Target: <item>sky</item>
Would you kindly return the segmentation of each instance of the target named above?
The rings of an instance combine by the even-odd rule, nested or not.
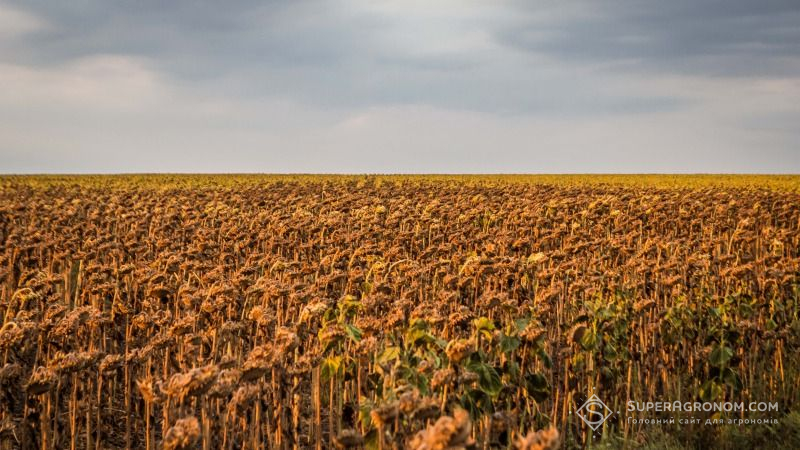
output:
[[[289,173],[800,173],[800,4],[797,0],[543,1],[420,1],[296,0],[292,1],[84,0],[0,0],[0,173],[248,172]]]

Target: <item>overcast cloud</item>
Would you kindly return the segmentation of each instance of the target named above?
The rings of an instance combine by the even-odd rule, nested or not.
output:
[[[630,0],[550,2],[508,1],[238,1],[224,2],[200,1],[0,0],[0,172],[516,172],[536,173],[595,172],[800,172],[800,2],[791,1],[636,1]]]

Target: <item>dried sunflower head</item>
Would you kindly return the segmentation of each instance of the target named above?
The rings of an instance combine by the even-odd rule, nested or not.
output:
[[[558,448],[560,443],[560,436],[558,430],[553,427],[534,432],[530,431],[525,437],[518,438],[515,445],[518,450],[554,450]]]
[[[409,444],[409,448],[413,450],[455,450],[468,449],[475,445],[474,441],[470,438],[471,428],[471,422],[469,418],[469,414],[463,409],[459,409],[454,412],[453,416],[445,416],[441,417],[432,425],[421,431],[416,434]]]
[[[149,403],[160,403],[164,400],[164,396],[161,390],[161,383],[148,376],[149,377],[137,381],[137,386],[144,400]]]
[[[459,340],[451,341],[447,346],[445,351],[449,359],[452,364],[457,364],[473,353],[475,348],[475,344],[472,340],[460,339]]]
[[[191,416],[180,419],[167,431],[162,444],[163,450],[187,450],[191,448],[196,444],[200,437],[201,431],[199,422],[195,417]]]
[[[370,416],[373,422],[374,423],[379,426],[383,426],[389,423],[395,419],[398,415],[399,411],[399,407],[398,402],[390,402],[385,404],[380,407],[374,409],[370,412]]]
[[[334,443],[337,449],[345,449],[358,447],[364,444],[364,440],[363,436],[355,430],[351,429],[343,429],[338,435],[334,437]]]
[[[56,382],[58,377],[49,369],[41,366],[34,370],[27,384],[26,389],[29,395],[38,395],[49,391]]]

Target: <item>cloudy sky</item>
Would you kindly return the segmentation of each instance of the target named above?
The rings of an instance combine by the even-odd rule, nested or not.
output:
[[[800,172],[800,4],[797,0],[545,1],[356,1],[218,1],[0,0],[0,172],[447,172],[565,173],[570,172]]]

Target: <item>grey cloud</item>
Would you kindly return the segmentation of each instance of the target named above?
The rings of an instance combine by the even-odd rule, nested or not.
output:
[[[635,0],[613,0],[602,2],[586,2],[583,7],[568,13],[549,11],[557,20],[537,21],[535,27],[524,22],[500,31],[498,39],[524,51],[541,52],[565,59],[584,61],[601,61],[607,64],[615,62],[627,69],[718,76],[784,76],[796,74],[800,67],[800,3],[792,0],[767,1],[733,0],[681,0],[658,2]],[[520,3],[519,7],[530,17],[536,17],[538,7]]]
[[[223,8],[216,2],[110,2],[93,0],[57,4],[38,0],[16,2],[15,6],[40,16],[52,26],[25,37],[9,51],[11,59],[43,67],[97,54],[123,54],[149,58],[162,72],[189,85],[196,84],[206,91],[252,98],[277,96],[329,108],[365,107],[388,104],[405,105],[420,104],[501,114],[549,114],[581,116],[602,113],[628,113],[669,110],[682,106],[687,99],[657,94],[625,94],[605,92],[596,88],[603,79],[571,72],[568,68],[548,73],[513,49],[500,46],[479,51],[405,52],[394,42],[416,32],[412,27],[392,36],[392,17],[331,2],[227,2]],[[476,28],[491,38],[502,37],[504,27],[509,26],[507,18],[477,18],[461,24],[465,32]],[[490,44],[506,44],[500,38]]]

